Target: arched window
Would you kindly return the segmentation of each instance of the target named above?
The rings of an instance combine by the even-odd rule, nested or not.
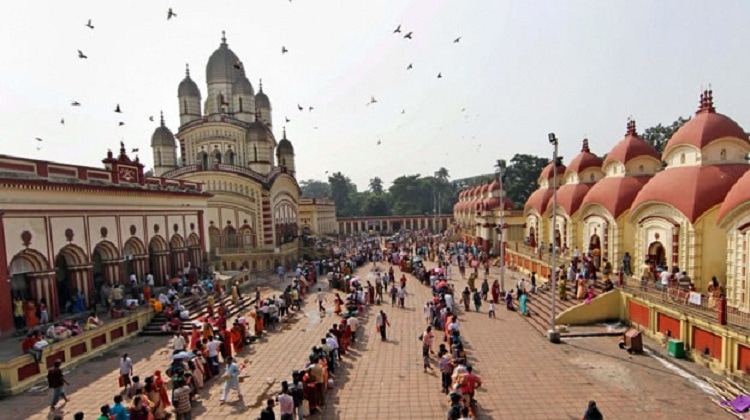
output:
[[[222,163],[222,157],[220,152],[219,151],[215,151],[213,155],[213,159],[214,163],[218,164]]]
[[[161,166],[162,164],[162,153],[160,149],[157,149],[156,152],[156,160],[155,165],[157,166]]]
[[[682,153],[680,157],[680,162],[681,164],[685,164],[686,160],[686,157],[684,153]]]
[[[228,165],[234,165],[235,163],[235,156],[234,152],[230,151],[228,152],[227,153],[226,160]]]
[[[643,173],[644,171],[644,167],[643,165],[639,165],[639,173]]]
[[[721,149],[720,154],[720,159],[721,161],[725,161],[727,158],[727,153],[726,149]]]
[[[198,160],[201,165],[202,169],[203,170],[207,170],[209,166],[208,154],[204,152],[199,155],[199,159]]]
[[[238,98],[239,112],[243,112],[243,102],[242,97],[240,97]]]

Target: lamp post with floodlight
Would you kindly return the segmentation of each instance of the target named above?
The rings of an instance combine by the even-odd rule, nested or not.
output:
[[[553,168],[553,195],[552,218],[552,239],[551,268],[549,280],[549,287],[551,299],[551,304],[550,327],[548,334],[549,341],[553,343],[560,343],[560,336],[555,326],[555,305],[556,301],[554,292],[557,278],[556,263],[557,244],[555,240],[556,234],[557,198],[557,178],[558,156],[558,140],[553,132],[548,134],[549,143],[553,145],[553,158],[552,162]]]

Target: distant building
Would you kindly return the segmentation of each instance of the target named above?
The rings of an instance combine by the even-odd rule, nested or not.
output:
[[[299,201],[299,219],[301,235],[320,236],[338,233],[338,225],[336,215],[336,208],[333,200],[325,197],[317,198],[302,197]]]

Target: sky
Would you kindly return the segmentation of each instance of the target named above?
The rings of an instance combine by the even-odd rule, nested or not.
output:
[[[205,101],[205,66],[225,30],[229,47],[238,55],[256,92],[260,78],[273,107],[274,131],[278,139],[284,124],[295,149],[298,180],[326,180],[326,172],[343,172],[363,191],[371,178],[380,177],[388,187],[397,176],[409,174],[428,176],[445,166],[454,180],[492,171],[497,158],[509,160],[516,153],[552,156],[546,134],[556,132],[566,163],[580,151],[582,139],[589,138],[592,152],[605,155],[624,135],[627,118],[635,118],[639,130],[695,113],[702,88],[712,87],[716,108],[750,131],[750,108],[742,101],[750,96],[748,48],[750,1],[663,1],[341,0],[231,0],[35,1],[9,1],[0,17],[0,112],[1,154],[100,167],[108,149],[116,150],[122,140],[128,149],[138,148],[141,162],[152,167],[150,139],[163,110],[167,126],[177,133],[179,124],[177,90],[188,63]],[[169,7],[178,15],[167,21]],[[89,59],[78,59],[79,48]],[[124,114],[112,112],[118,103]],[[95,29],[84,26],[90,18]],[[378,102],[367,105],[372,95]],[[413,31],[412,40],[402,36]],[[401,24],[402,33],[392,33]]]

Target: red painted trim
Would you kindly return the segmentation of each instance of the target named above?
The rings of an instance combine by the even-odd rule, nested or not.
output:
[[[4,213],[0,212],[0,294],[3,298],[3,302],[8,302],[8,304],[0,305],[0,331],[10,331],[14,328],[11,301],[11,283],[5,280],[9,279],[9,264],[7,260],[6,251],[7,247],[5,243],[4,220]]]
[[[43,216],[50,214],[70,214],[78,216],[85,214],[90,214],[96,216],[107,216],[123,214],[131,214],[133,213],[149,215],[154,214],[162,215],[166,214],[173,215],[181,215],[183,214],[192,215],[196,214],[196,211],[175,210],[133,210],[129,209],[115,210],[94,210],[78,209],[70,210],[52,209],[48,210],[26,209],[7,209],[2,212],[8,216],[18,214],[26,216],[32,214],[36,214]],[[199,212],[203,210],[196,210]]]
[[[35,172],[35,166],[33,165],[18,164],[14,163],[0,161],[0,168],[15,170],[25,172]],[[0,158],[2,157],[1,155]]]
[[[59,191],[90,192],[98,192],[102,191],[120,193],[124,195],[145,196],[163,195],[172,196],[181,196],[212,197],[213,195],[206,192],[200,192],[199,188],[194,191],[155,191],[136,187],[137,184],[107,186],[86,184],[82,185],[53,182],[46,180],[34,180],[0,179],[0,187],[26,187],[30,186],[39,187],[44,190]],[[100,178],[90,173],[89,176],[93,178]],[[108,176],[102,179],[109,180]]]
[[[21,381],[36,375],[40,373],[40,368],[38,364],[32,358],[31,362],[18,368],[17,372],[18,380]]]
[[[53,167],[48,167],[48,174],[58,174],[72,176],[76,176],[78,172],[74,169],[68,169],[59,167],[51,166]],[[46,177],[48,175],[43,175],[39,173],[40,176],[42,176]],[[41,169],[42,165],[41,165],[37,168]]]

